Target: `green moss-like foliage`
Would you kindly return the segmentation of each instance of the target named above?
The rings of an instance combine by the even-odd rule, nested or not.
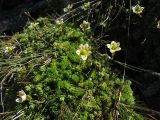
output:
[[[74,28],[73,25],[57,25],[53,22],[45,18],[41,18],[36,21],[40,24],[30,27],[26,27],[23,33],[16,33],[10,40],[1,42],[1,54],[0,52],[1,60],[1,71],[7,72],[9,69],[12,70],[11,79],[13,79],[19,88],[16,88],[17,91],[23,89],[27,95],[27,101],[15,104],[12,107],[8,105],[8,110],[23,110],[24,114],[20,119],[27,119],[41,120],[45,119],[66,120],[98,120],[102,119],[113,120],[114,112],[116,108],[120,116],[123,120],[135,119],[139,117],[137,113],[135,113],[133,109],[129,108],[123,109],[123,106],[119,105],[114,106],[118,99],[119,90],[121,90],[122,94],[120,102],[133,107],[135,103],[132,91],[130,87],[131,83],[128,79],[123,83],[119,77],[110,71],[109,64],[106,56],[101,54],[96,51],[95,44],[92,38],[83,33],[79,28]],[[79,48],[80,44],[85,44],[88,43],[91,48],[92,54],[88,56],[88,60],[83,61],[80,56],[76,54],[76,50]],[[14,103],[16,97],[12,97],[12,102],[7,103]],[[7,46],[11,48],[7,52],[6,49]],[[15,96],[15,91],[12,91]],[[14,84],[11,81],[10,84]]]

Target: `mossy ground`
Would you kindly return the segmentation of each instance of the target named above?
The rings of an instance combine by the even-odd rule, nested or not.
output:
[[[131,83],[129,80],[122,81],[122,78],[111,71],[107,56],[98,52],[96,46],[95,42],[89,32],[84,33],[79,29],[70,24],[58,25],[46,18],[39,18],[35,23],[39,23],[33,27],[26,27],[22,33],[18,33],[6,41],[0,41],[0,47],[1,51],[0,56],[0,68],[2,77],[5,78],[3,84],[3,99],[5,95],[4,105],[5,111],[11,112],[10,115],[2,116],[2,119],[7,119],[14,116],[20,109],[25,113],[18,119],[28,119],[41,120],[45,119],[74,120],[80,119],[81,120],[100,120],[102,119],[113,120],[115,115],[119,115],[122,120],[137,120],[144,119],[133,110],[122,105],[125,104],[134,107],[135,103],[133,92],[130,87]],[[81,44],[87,44],[91,47],[92,54],[88,56],[86,61],[82,60],[80,56],[75,53]],[[22,103],[16,103],[15,100],[17,98],[16,93],[20,90],[24,90],[27,95],[27,100]],[[119,91],[121,91],[122,96],[120,96],[120,101],[118,101]]]

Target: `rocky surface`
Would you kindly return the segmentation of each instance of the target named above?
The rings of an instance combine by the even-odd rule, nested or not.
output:
[[[7,34],[11,34],[18,31],[22,30],[22,29],[25,25],[28,20],[33,20],[33,18],[36,18],[41,15],[44,16],[48,15],[47,14],[47,11],[51,10],[56,12],[61,13],[65,3],[65,0],[29,0],[16,0],[12,1],[8,0],[0,0],[0,32],[4,32]]]

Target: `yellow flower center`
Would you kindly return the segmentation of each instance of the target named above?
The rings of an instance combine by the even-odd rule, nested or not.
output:
[[[87,55],[88,54],[88,50],[84,49],[83,48],[80,52],[81,55]]]
[[[142,9],[140,7],[136,7],[135,10],[137,12],[141,12]]]
[[[84,29],[88,28],[88,24],[84,23],[83,26]]]
[[[111,44],[111,49],[113,50],[117,49],[118,45],[117,47],[117,44]]]

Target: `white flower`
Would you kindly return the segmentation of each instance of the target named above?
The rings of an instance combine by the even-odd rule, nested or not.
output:
[[[26,93],[22,90],[18,92],[19,99],[18,97],[16,100],[16,102],[21,103],[25,101],[26,101],[27,97]]]
[[[90,23],[84,20],[82,24],[81,22],[80,28],[83,30],[89,30],[90,28]]]
[[[7,46],[4,48],[4,52],[7,53],[12,51],[16,48],[13,46]]]
[[[92,48],[86,43],[87,44],[82,45],[84,44],[81,44],[76,52],[78,56],[79,55],[82,59],[83,60],[85,60],[83,61],[87,60],[88,57],[91,53],[90,49]]]
[[[143,12],[144,8],[145,7],[142,7],[138,4],[132,7],[132,9],[133,13],[137,14],[141,14]]]
[[[64,12],[67,12],[71,10],[73,6],[72,4],[68,4],[66,8],[65,6],[64,10],[63,8]]]
[[[84,3],[85,4],[81,7],[83,10],[87,10],[90,9],[91,5],[91,3],[89,2],[88,2]]]
[[[64,22],[62,17],[61,19],[57,19],[56,22],[57,25],[62,25]]]
[[[160,29],[160,19],[157,23],[157,28]]]
[[[116,52],[121,50],[120,45],[120,43],[118,42],[112,41],[111,44],[107,44],[107,47],[111,50],[109,51],[113,54]]]
[[[31,23],[28,28],[31,29],[32,29],[38,26],[40,24],[37,22],[33,23]]]

